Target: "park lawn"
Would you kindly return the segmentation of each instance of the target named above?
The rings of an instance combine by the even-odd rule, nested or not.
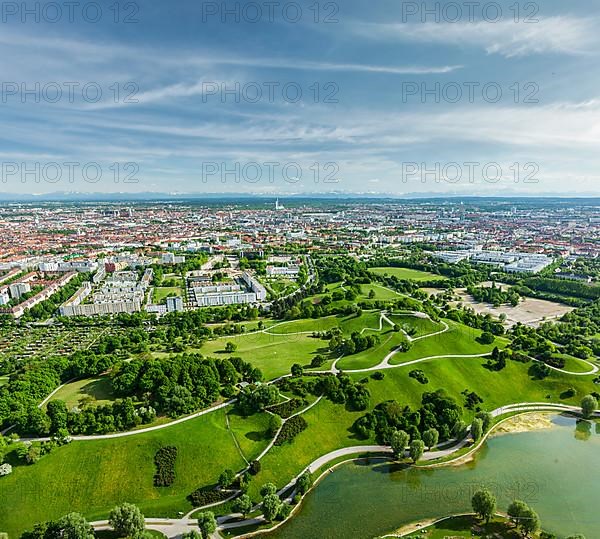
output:
[[[313,461],[331,451],[341,448],[360,444],[365,442],[358,439],[349,429],[356,420],[366,412],[349,412],[343,405],[335,404],[324,398],[315,406],[302,415],[308,423],[307,428],[296,436],[292,442],[278,447],[274,446],[261,461],[261,470],[251,481],[248,493],[255,502],[260,500],[259,489],[265,482],[272,482],[281,488]]]
[[[391,364],[402,364],[406,362],[433,356],[452,355],[466,355],[483,354],[491,352],[496,345],[500,348],[505,346],[507,342],[506,339],[497,337],[492,345],[484,345],[479,343],[476,339],[481,335],[481,331],[458,323],[450,320],[445,320],[449,327],[449,330],[443,333],[415,341],[407,352],[398,352],[391,360]]]
[[[225,354],[224,350],[227,342],[233,342],[237,347],[233,354],[261,369],[267,380],[289,373],[291,366],[296,362],[308,368],[313,357],[319,353],[333,360],[329,350],[327,341],[312,336],[312,332],[323,332],[339,326],[347,337],[353,332],[368,328],[376,331],[364,333],[378,333],[380,315],[378,311],[365,311],[360,317],[336,315],[315,319],[304,319],[284,322],[267,329],[268,333],[256,332],[222,337],[207,341],[202,345],[201,353],[206,356],[218,357]],[[365,351],[365,366],[376,364],[378,360],[370,360],[374,353],[375,349]],[[390,324],[384,324],[382,336],[383,347],[388,340],[385,336]],[[363,362],[362,354],[360,358],[351,356]],[[375,348],[381,350],[381,345]]]
[[[390,329],[386,329],[383,333],[379,335],[380,339],[379,343],[373,347],[358,353],[351,355],[342,357],[336,365],[339,370],[346,370],[363,369],[373,367],[377,365],[391,352],[407,339],[401,332],[395,332]]]
[[[259,332],[255,333],[223,337],[207,341],[202,345],[201,352],[204,356],[215,357],[227,357],[224,351],[227,342],[233,342],[237,347],[232,355],[237,356],[257,367],[262,371],[265,379],[271,379],[289,373],[292,365],[296,363],[308,366],[315,355],[320,354],[328,356],[327,342],[307,334],[295,335],[272,335]]]
[[[366,328],[372,329],[378,331],[380,315],[379,311],[364,311],[359,318],[354,315],[333,315],[315,319],[303,319],[287,321],[267,328],[268,333],[282,335],[300,333],[325,332],[339,326],[342,330],[348,337],[355,331],[359,332]]]
[[[577,373],[582,373],[589,372],[592,368],[590,365],[573,356],[568,354],[556,353],[551,357],[558,358],[564,358],[565,362],[564,370]]]
[[[366,335],[380,332],[380,320],[381,316],[380,311],[363,311],[360,317],[352,315],[341,318],[340,326],[344,334],[348,337],[355,332],[362,333]],[[390,325],[384,322],[383,321],[382,326],[383,331],[390,329]]]
[[[444,329],[443,325],[428,318],[423,318],[407,313],[401,313],[388,315],[389,319],[401,327],[408,326],[414,329],[414,333],[411,337],[419,337],[431,334]]]
[[[359,353],[344,357],[338,361],[336,366],[342,370],[364,369],[376,366],[391,352],[407,340],[405,336],[402,332],[394,332],[387,323],[384,323],[382,332],[378,334],[380,338],[380,342],[375,346]],[[444,327],[442,325],[424,318],[408,315],[404,316],[394,315],[388,317],[393,321],[398,321],[398,325],[410,326],[416,328],[416,335],[424,335],[438,331]],[[391,363],[401,354],[404,358],[404,353],[399,353],[392,357]],[[414,343],[413,348],[421,342],[430,340],[426,338]],[[438,336],[432,336],[431,339],[436,339]],[[426,357],[424,354],[417,357]],[[439,336],[444,338],[445,334]]]
[[[263,284],[266,284],[272,291],[276,297],[286,296],[296,291],[299,287],[298,283],[294,279],[280,278],[275,279],[265,279]]]
[[[238,443],[245,457],[249,461],[258,454],[269,443],[270,439],[268,435],[269,422],[271,415],[265,412],[258,413],[248,417],[243,416],[234,409],[230,409],[228,413],[230,428]]]
[[[443,389],[463,407],[465,402],[462,392],[467,389],[476,393],[484,400],[480,409],[491,410],[507,404],[523,402],[547,402],[579,405],[582,397],[594,391],[593,376],[573,376],[553,370],[545,380],[534,380],[529,372],[533,362],[525,364],[509,360],[505,368],[498,372],[485,368],[486,358],[445,358],[427,361],[417,364],[382,370],[385,375],[385,379],[378,381],[371,379],[368,384],[372,406],[392,398],[417,409],[420,405],[423,393]],[[422,370],[430,381],[426,384],[422,384],[408,376],[409,372],[414,369]],[[576,395],[568,399],[561,398],[561,393],[571,387],[576,390]],[[469,422],[474,413],[465,409],[464,419]],[[360,380],[365,374],[351,374],[353,379]]]
[[[90,404],[95,405],[101,405],[110,403],[114,401],[115,397],[110,379],[107,375],[97,377],[81,379],[66,384],[55,393],[51,400],[61,400],[65,402],[69,410],[78,405],[80,400],[84,398],[89,397],[93,399]]]
[[[520,539],[521,535],[502,517],[495,517],[491,519],[489,524],[485,525],[482,521],[473,516],[457,516],[445,520],[432,525],[405,537],[408,539],[416,538],[425,539],[446,539],[451,538],[456,539],[461,538],[482,539],[490,537],[501,537],[505,539]],[[537,533],[530,537],[536,539],[540,536]],[[472,534],[472,529],[481,530]]]
[[[166,298],[168,296],[173,294],[177,296],[182,296],[182,287],[157,287],[153,289],[153,299],[156,304],[162,303]]]
[[[357,301],[394,301],[398,299],[400,295],[394,291],[388,288],[381,285],[373,284],[360,284],[361,290],[361,295],[357,299]],[[369,294],[372,290],[374,293],[374,298],[369,298]]]
[[[393,267],[376,267],[374,268],[369,268],[370,271],[378,275],[386,275],[394,276],[400,279],[407,280],[420,281],[447,280],[443,276],[424,271],[421,271],[407,268]]]
[[[266,329],[270,334],[287,335],[297,333],[307,333],[327,331],[335,327],[339,327],[342,317],[335,315],[314,319],[309,318],[305,319],[292,320],[283,322],[276,323],[271,327],[266,325]]]
[[[238,471],[245,465],[226,426],[225,413],[222,409],[183,423],[152,432],[112,439],[89,441],[76,441],[56,449],[32,466],[15,465],[15,458],[10,447],[6,460],[14,465],[13,473],[0,481],[0,528],[16,538],[36,522],[57,518],[71,511],[81,512],[90,520],[104,519],[115,505],[126,501],[138,505],[146,515],[154,517],[176,517],[179,511],[187,512],[192,507],[185,497],[198,487],[214,484],[224,468],[228,467]],[[175,483],[169,488],[158,488],[153,486],[154,465],[153,461],[156,451],[163,445],[175,445],[178,449]],[[262,414],[244,422],[247,432],[260,432],[264,427]],[[255,458],[266,445],[266,441],[260,440],[253,447],[248,441],[248,458]],[[237,434],[243,435],[242,425],[237,425]]]

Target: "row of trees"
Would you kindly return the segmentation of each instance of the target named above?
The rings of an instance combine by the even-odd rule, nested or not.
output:
[[[22,534],[20,539],[94,539],[95,535],[92,527],[81,514],[72,512],[59,519],[36,524],[33,529]],[[109,522],[117,537],[135,539],[148,539],[154,537],[146,531],[144,517],[138,507],[129,503],[124,503],[111,510],[109,517]]]

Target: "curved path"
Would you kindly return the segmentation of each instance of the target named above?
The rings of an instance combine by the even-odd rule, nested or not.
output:
[[[528,356],[531,360],[542,363],[546,364],[549,369],[564,373],[569,375],[578,376],[586,376],[598,373],[600,369],[597,365],[595,365],[588,361],[576,357],[577,360],[587,364],[591,367],[591,370],[586,372],[577,372],[567,371],[567,370],[552,366],[542,361],[532,357]]]
[[[468,457],[482,446],[497,426],[511,418],[513,414],[527,413],[537,411],[580,413],[580,407],[561,404],[528,402],[512,404],[500,407],[490,412],[494,418],[511,413],[511,416],[497,423],[466,453],[459,455],[454,459],[438,463],[434,463],[420,467],[431,468],[445,466]],[[321,469],[329,463],[342,457],[363,454],[382,454],[389,455],[393,453],[389,446],[377,445],[364,445],[347,447],[332,451],[316,459],[307,466],[294,478],[277,493],[281,496],[285,492],[293,488],[298,477],[307,471],[314,473]],[[158,530],[170,538],[174,538],[191,531],[198,531],[197,520],[190,518],[191,513],[219,504],[212,504],[201,508],[197,508],[180,519],[154,518],[145,518],[146,525],[149,529]],[[244,520],[238,520],[242,516],[235,513],[218,518],[218,530],[226,530],[267,523],[262,515]],[[429,461],[445,458],[461,450],[471,442],[468,431],[463,439],[444,449],[440,449],[442,444],[438,445],[436,450],[425,452],[420,462]],[[336,464],[331,468],[325,469],[315,481],[313,487],[334,468],[349,461],[345,460]],[[96,530],[110,529],[108,522],[104,520],[91,523]],[[297,504],[294,508],[294,513],[301,504]],[[255,534],[266,532],[268,530],[261,530]],[[218,538],[219,534],[215,534],[211,537]],[[594,416],[600,416],[600,410]],[[284,523],[277,523],[277,527]],[[288,498],[293,497],[293,493]]]
[[[236,398],[230,400],[187,416],[162,424],[135,430],[101,435],[90,435],[74,436],[70,439],[78,441],[110,439],[141,434],[169,427],[190,420],[226,407],[236,402]],[[399,368],[433,360],[472,358],[480,358],[487,357],[491,353],[457,355],[449,354],[424,357],[398,364],[390,364],[390,360],[400,351],[400,347],[396,347],[377,365],[361,369],[354,369],[344,370],[345,373],[363,373],[385,369]],[[573,372],[555,367],[549,366],[551,370],[574,376],[587,376],[595,374],[600,371],[599,367],[586,360],[581,360],[592,368],[589,372]],[[439,331],[413,338],[412,342],[442,334],[449,331],[449,325],[443,320],[439,321],[445,327]],[[337,363],[345,356],[340,356],[334,360],[329,371],[309,371],[315,374],[321,374],[338,373]],[[415,311],[406,311],[404,315],[432,319],[425,313]],[[59,386],[40,403],[41,407],[63,386]],[[48,436],[38,438],[24,438],[23,441],[48,441]],[[380,328],[384,320],[391,323],[384,310],[380,318]],[[245,335],[258,332],[264,332],[271,328],[289,322],[285,321],[266,329],[244,334]],[[270,381],[272,383],[280,379],[291,376],[287,374]],[[531,360],[540,362],[540,360],[530,357]],[[275,334],[282,336],[295,334]],[[9,427],[3,432],[7,432],[13,427]],[[312,332],[300,332],[304,333],[314,333]]]

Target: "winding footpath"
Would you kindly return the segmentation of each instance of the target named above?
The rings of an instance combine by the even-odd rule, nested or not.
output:
[[[444,459],[457,453],[472,443],[470,450],[457,456],[453,459],[435,463],[417,465],[422,468],[433,468],[447,466],[467,458],[480,449],[497,427],[517,414],[533,412],[580,413],[580,407],[560,404],[534,402],[530,403],[524,402],[500,407],[492,411],[491,415],[496,418],[506,415],[510,416],[498,422],[476,443],[471,442],[469,431],[464,438],[443,449],[440,448],[450,442],[436,446],[435,450],[425,452],[419,462],[424,463]],[[294,495],[293,488],[297,479],[308,470],[312,474],[323,470],[314,483],[313,488],[337,467],[353,460],[364,459],[365,453],[370,458],[379,456],[389,461],[393,452],[389,446],[379,445],[364,445],[337,449],[319,457],[312,462],[282,488],[277,492],[281,496],[289,492],[284,501],[290,501]],[[192,513],[210,508],[225,502],[220,502],[196,509],[179,519],[155,518],[145,518],[147,528],[159,531],[171,539],[191,531],[199,531],[196,519],[190,518]],[[229,530],[256,525],[262,525],[267,523],[263,515],[244,520],[237,512],[217,518],[218,528],[212,538],[220,538],[219,531]],[[91,523],[96,530],[110,529],[107,520]],[[349,457],[329,468],[323,469],[327,464],[344,457]],[[302,505],[298,503],[294,508],[294,512]],[[600,410],[593,415],[600,418]],[[267,530],[259,530],[256,534],[263,533]],[[280,527],[284,521],[274,527]],[[306,412],[307,408],[297,413]],[[234,493],[229,499],[234,498]],[[309,408],[315,405],[316,401]]]
[[[580,413],[580,408],[568,405],[539,402],[517,403],[503,406],[491,412],[492,417],[510,416],[499,422],[465,453],[460,451],[471,444],[469,433],[461,440],[453,440],[423,454],[422,462],[429,463],[421,466],[433,468],[446,465],[464,459],[479,449],[497,426],[516,414],[539,411],[563,413]],[[357,455],[378,455],[388,459],[392,452],[390,446],[374,445],[361,445],[337,449],[319,457],[312,462],[278,492],[281,496],[287,493],[286,501],[294,496],[294,486],[298,477],[307,471],[314,473],[324,468],[333,461],[348,458],[323,471],[316,481],[315,485],[337,466],[353,459]],[[178,519],[156,518],[146,518],[146,524],[149,529],[160,531],[170,538],[179,536],[190,531],[198,531],[197,522],[192,516],[196,512],[225,503],[237,496],[238,492],[233,492],[226,500],[195,509]],[[103,440],[138,435],[170,427],[228,407],[235,403],[236,398],[224,402],[170,422],[130,431],[99,435],[73,436],[71,440],[78,441]],[[377,365],[363,369],[345,370],[344,373],[363,373],[385,369],[398,368],[434,360],[450,360],[456,358],[478,358],[487,357],[491,353],[463,355],[446,354],[420,358],[398,364],[391,364],[392,358],[401,351],[401,347],[396,347],[383,358]],[[231,514],[218,519],[219,531],[267,523],[262,515],[244,520],[240,514]],[[271,450],[285,422],[293,417],[307,412],[322,400],[322,395],[308,406],[284,420],[277,433],[256,459],[260,460]],[[550,366],[552,370],[574,376],[588,376],[598,373],[600,369],[589,361],[581,360],[590,366],[592,370],[585,372],[573,372]],[[272,326],[244,334],[259,333],[280,336],[304,334],[313,334],[313,331],[289,333],[273,333],[269,331],[278,326],[289,322],[281,322]],[[451,328],[442,320],[442,330],[412,338],[404,332],[408,340],[413,342],[445,333]],[[394,327],[394,323],[387,315],[387,311],[381,311],[378,328],[363,328],[363,330],[382,331],[384,322]],[[331,369],[324,371],[310,371],[316,374],[321,373],[327,374],[340,372],[336,365],[343,355],[332,362]],[[427,314],[420,312],[404,312],[399,316],[415,316],[432,320]],[[109,529],[108,521],[99,521],[92,523],[96,530]],[[59,387],[47,396],[40,405],[41,407],[61,388]],[[242,452],[233,432],[228,428],[244,460],[248,462]],[[269,382],[269,384],[291,375],[287,374]],[[33,438],[29,441],[43,441],[49,438]],[[294,507],[292,514],[301,507],[299,503]],[[445,459],[456,454],[456,458],[449,460]],[[221,537],[217,532],[213,537]]]

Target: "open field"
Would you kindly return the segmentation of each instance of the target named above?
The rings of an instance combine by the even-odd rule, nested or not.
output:
[[[502,347],[508,342],[502,338],[496,338],[495,342],[490,345],[481,345],[476,339],[481,335],[481,331],[449,320],[445,320],[450,329],[444,333],[422,339],[413,343],[412,347],[406,352],[400,352],[393,357],[391,361],[392,364],[399,364],[418,359],[427,357],[445,355],[466,355],[483,354],[491,352],[495,346]]]
[[[310,334],[279,334],[275,335],[260,332],[245,334],[223,337],[205,342],[200,350],[202,354],[211,357],[227,357],[224,350],[227,342],[232,342],[238,347],[232,355],[238,356],[262,370],[265,377],[269,379],[289,373],[291,367],[295,362],[304,365],[309,364],[312,358],[318,354],[328,355],[327,341],[312,337]]]
[[[420,337],[431,334],[444,329],[444,326],[440,323],[427,318],[415,316],[407,313],[400,313],[398,314],[392,314],[388,315],[388,318],[399,326],[407,331],[412,330],[411,335],[413,337]]]
[[[354,331],[361,331],[364,327],[376,330],[379,328],[379,312],[369,311],[363,313],[360,317],[350,316],[330,316],[315,320],[309,319],[296,320],[280,323],[271,327],[267,326],[266,332],[257,332],[223,337],[205,342],[200,351],[207,356],[219,357],[225,354],[224,350],[227,342],[233,342],[237,347],[233,355],[239,356],[262,370],[266,378],[269,379],[289,373],[291,367],[295,362],[307,367],[315,355],[320,354],[333,359],[328,348],[328,340],[312,337],[312,332],[323,332],[339,326],[347,337]]]
[[[19,465],[14,467],[13,473],[0,481],[0,521],[3,530],[16,537],[34,522],[60,517],[71,511],[81,512],[90,520],[105,518],[114,505],[127,501],[137,504],[146,515],[158,517],[176,517],[179,511],[188,511],[192,507],[185,497],[199,486],[214,484],[224,468],[241,469],[244,463],[226,426],[224,409],[162,430],[122,438],[93,441],[75,441],[68,445],[56,449],[33,466]],[[262,413],[246,419],[233,418],[234,430],[247,458],[255,458],[269,441],[263,437],[267,418]],[[175,482],[170,488],[153,487],[154,454],[163,445],[174,445],[178,447]],[[6,461],[14,463],[14,455],[9,451]]]
[[[386,275],[394,276],[400,279],[407,280],[420,281],[445,280],[445,277],[428,272],[398,267],[375,267],[373,268],[369,268],[370,271],[378,275]]]
[[[99,377],[82,379],[71,382],[65,385],[54,394],[53,400],[63,400],[66,404],[68,409],[71,409],[79,404],[82,399],[86,400],[89,404],[98,405],[106,404],[113,401],[115,397],[112,390],[112,386],[108,376],[101,376]]]
[[[482,409],[491,410],[510,403],[523,402],[555,402],[578,405],[582,397],[594,390],[593,376],[573,376],[553,370],[548,377],[542,380],[534,379],[529,372],[533,363],[524,364],[509,360],[504,370],[497,372],[485,368],[486,358],[449,358],[437,359],[391,369],[384,370],[385,378],[380,381],[371,380],[368,386],[372,396],[371,402],[375,404],[393,398],[404,404],[416,407],[420,405],[422,393],[443,389],[460,403],[464,405],[464,398],[460,393],[466,389],[475,392],[485,401],[480,405]],[[425,386],[407,375],[414,369],[418,369],[424,372],[429,381]],[[576,395],[569,399],[561,399],[561,392],[572,386],[576,391]],[[474,413],[465,409],[465,419],[470,420]],[[350,376],[359,381],[365,374],[357,373]]]
[[[182,295],[182,287],[155,287],[153,290],[153,299],[154,303],[159,304],[163,302],[169,295],[173,295],[180,296]]]
[[[565,314],[574,310],[574,308],[562,304],[540,299],[530,298],[523,298],[515,308],[507,304],[496,307],[490,304],[477,302],[467,293],[465,289],[456,289],[455,292],[460,297],[463,304],[473,308],[477,313],[486,314],[490,314],[498,318],[503,312],[506,316],[506,325],[512,326],[519,322],[528,326],[537,327],[544,321],[559,318]]]

